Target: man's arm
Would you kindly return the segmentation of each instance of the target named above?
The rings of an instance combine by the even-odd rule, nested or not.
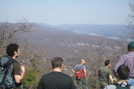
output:
[[[84,70],[85,78],[86,76],[86,66],[82,66],[83,72]]]
[[[75,73],[74,69],[72,69],[72,72]]]
[[[25,72],[25,67],[22,65],[20,65],[21,71],[21,75],[14,75],[14,78],[16,83],[20,83],[24,76]]]
[[[84,70],[85,78],[86,76],[86,70]]]
[[[110,82],[110,83],[114,83],[113,80],[112,75],[109,76]]]
[[[117,63],[115,65],[113,71],[115,76],[117,77],[117,70],[119,66],[124,64],[124,58],[125,57],[121,56]]]

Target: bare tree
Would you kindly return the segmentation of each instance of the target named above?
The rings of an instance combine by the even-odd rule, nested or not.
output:
[[[5,52],[5,48],[7,45],[7,43],[8,45],[11,41],[12,43],[15,38],[15,43],[16,41],[15,37],[16,39],[17,37],[17,35],[21,32],[29,32],[31,30],[32,24],[33,23],[29,23],[27,19],[23,18],[22,20],[17,22],[18,23],[10,23],[8,22],[0,23],[0,51],[1,49],[0,53],[2,56]]]
[[[134,0],[129,0],[129,5],[131,12],[128,16],[128,18],[124,21],[126,21],[126,25],[130,28],[134,30]],[[134,36],[131,37],[134,38]]]
[[[0,26],[0,45],[1,47],[5,47],[15,36],[17,33],[22,32],[29,32],[31,30],[32,24],[28,22],[28,20],[24,18],[23,19],[23,20],[18,22],[14,24],[15,23],[4,22],[6,23],[1,23]]]

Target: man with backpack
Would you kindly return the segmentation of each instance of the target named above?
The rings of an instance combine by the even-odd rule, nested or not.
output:
[[[134,89],[134,86],[129,85],[126,81],[127,77],[128,78],[130,71],[129,67],[124,65],[123,65],[119,66],[119,67],[117,71],[117,75],[119,79],[120,80],[116,83],[115,84],[106,86],[104,89]]]
[[[21,80],[23,79],[25,72],[25,68],[22,64],[21,66],[16,59],[18,57],[19,57],[20,52],[19,47],[19,45],[15,43],[11,44],[9,44],[6,49],[7,56],[6,54],[6,56],[2,56],[0,60],[0,89],[20,89],[21,87]]]
[[[86,60],[82,59],[80,60],[80,64],[79,64],[74,67],[73,67],[72,71],[74,74],[76,78],[77,85],[78,89],[80,89],[81,84],[84,88],[84,89],[88,89],[88,85],[87,87],[85,76],[86,78],[86,70],[85,61]]]
[[[100,86],[100,89],[104,89],[106,86],[110,84],[110,82],[113,83],[112,73],[110,69],[108,68],[112,65],[111,64],[110,60],[106,60],[105,62],[105,66],[100,67],[99,71],[98,69],[98,74]]]

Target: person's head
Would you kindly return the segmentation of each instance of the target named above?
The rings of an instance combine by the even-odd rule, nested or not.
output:
[[[18,57],[20,52],[19,49],[19,45],[15,43],[11,43],[13,44],[9,44],[6,49],[6,52],[8,56],[12,57],[16,56],[14,57]]]
[[[81,59],[80,62],[81,65],[84,65],[85,64],[85,60],[83,59]]]
[[[119,67],[117,71],[119,78],[119,79],[124,80],[126,80],[128,77],[130,72],[130,68],[129,70],[128,66],[123,65],[119,66]]]
[[[128,47],[128,51],[134,51],[134,41],[130,41],[132,42],[129,42]]]
[[[111,65],[111,64],[110,60],[106,60],[105,62],[105,66],[110,67]]]
[[[55,57],[51,60],[52,66],[52,68],[62,68],[63,64],[63,59],[60,57]]]

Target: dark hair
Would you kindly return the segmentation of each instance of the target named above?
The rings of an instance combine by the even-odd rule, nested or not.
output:
[[[15,43],[11,43],[13,44],[9,44],[7,47],[6,52],[8,56],[13,57],[14,55],[14,51],[18,52],[19,45]]]
[[[128,78],[130,72],[130,68],[129,70],[128,66],[122,65],[120,66],[119,67],[117,71],[118,74],[120,79],[125,80]]]
[[[60,57],[55,57],[51,60],[52,66],[53,68],[62,67],[63,61],[64,60]]]
[[[106,60],[105,62],[105,66],[108,66],[110,64],[110,60]]]

